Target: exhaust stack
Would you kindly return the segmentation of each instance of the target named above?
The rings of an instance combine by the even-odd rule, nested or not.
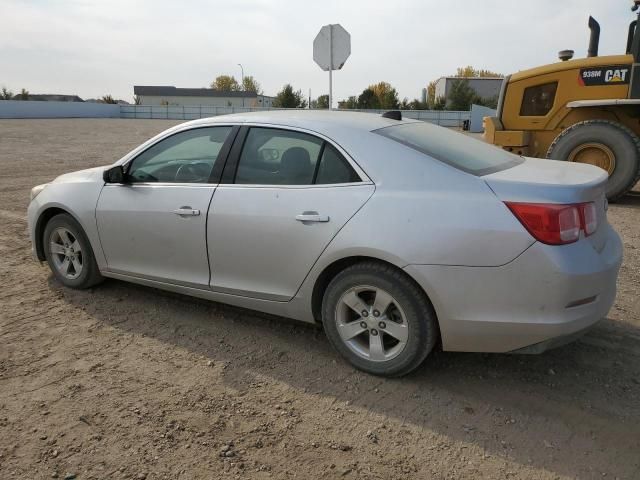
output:
[[[591,16],[589,18],[588,25],[591,32],[589,44],[587,57],[597,57],[598,55],[599,40],[600,32],[600,26],[598,22]]]

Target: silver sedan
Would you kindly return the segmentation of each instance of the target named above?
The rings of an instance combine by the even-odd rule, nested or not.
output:
[[[419,366],[438,342],[448,351],[517,352],[535,353],[573,339],[606,315],[613,302],[622,253],[621,240],[606,220],[605,171],[588,165],[518,157],[460,134],[422,122],[347,112],[283,111],[224,116],[184,123],[157,135],[110,166],[70,173],[32,189],[28,215],[34,257],[48,262],[55,277],[68,288],[88,288],[110,277],[323,325],[330,343],[354,366],[376,375],[402,376]]]

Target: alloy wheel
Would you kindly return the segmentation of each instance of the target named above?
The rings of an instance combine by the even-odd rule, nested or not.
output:
[[[408,341],[409,327],[406,316],[396,299],[383,289],[365,285],[354,287],[345,292],[340,298],[337,305],[335,319],[338,332],[342,340],[349,349],[361,358],[376,362],[382,362],[390,360],[398,356],[404,349]]]
[[[81,275],[83,267],[83,255],[81,246],[76,236],[69,230],[63,227],[59,227],[54,230],[51,235],[49,240],[49,248],[52,260],[57,271],[65,278],[71,280],[75,280]]]

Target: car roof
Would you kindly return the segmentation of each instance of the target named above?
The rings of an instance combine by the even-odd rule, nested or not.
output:
[[[224,115],[200,119],[188,123],[192,126],[198,126],[213,125],[219,123],[255,123],[277,125],[306,129],[328,134],[334,131],[355,130],[370,131],[403,123],[412,123],[418,120],[407,119],[400,121],[386,118],[379,114],[335,110],[331,111],[325,110],[287,109],[289,110],[267,110],[263,111]]]

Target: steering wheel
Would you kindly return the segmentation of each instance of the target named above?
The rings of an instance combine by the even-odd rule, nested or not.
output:
[[[198,171],[196,167],[197,164],[189,164],[189,163],[180,166],[176,172],[175,177],[176,182],[186,181],[190,182],[199,183],[206,182],[209,177],[201,174],[205,172]]]

